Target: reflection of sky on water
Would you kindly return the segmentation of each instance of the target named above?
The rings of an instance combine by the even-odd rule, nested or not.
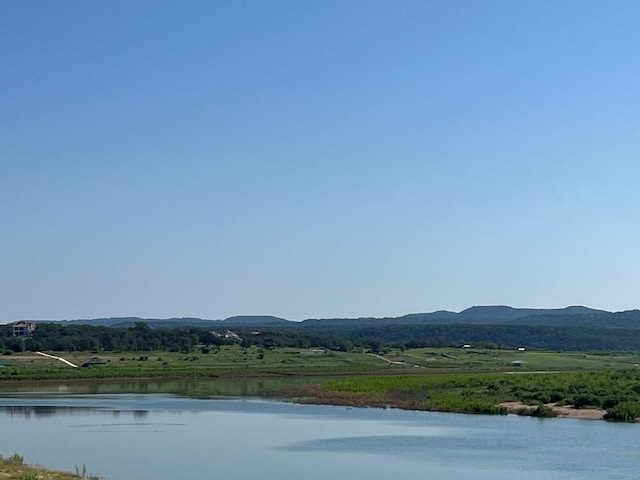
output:
[[[25,453],[27,461],[67,470],[80,462],[109,479],[167,480],[176,478],[242,480],[249,478],[303,478],[307,480],[325,480],[329,473],[334,480],[386,480],[401,473],[406,480],[428,478],[451,480],[469,477],[479,480],[538,480],[564,480],[637,479],[639,441],[638,426],[566,420],[543,420],[510,416],[484,416],[288,404],[254,399],[202,400],[165,394],[97,394],[49,395],[41,393],[7,395],[0,399],[0,432],[12,432],[12,436],[0,435],[0,454]]]
[[[494,450],[494,445],[483,442],[478,442],[476,436],[466,437],[441,430],[434,430],[425,435],[389,435],[340,437],[317,439],[298,442],[280,447],[278,448],[285,451],[314,451],[388,454],[391,453],[405,455],[423,454],[434,449],[442,449],[464,447],[466,443],[475,442],[475,452],[481,453]],[[505,453],[512,453],[525,447],[520,444],[500,445]]]
[[[151,412],[172,412],[179,413],[218,412],[233,415],[272,415],[281,417],[284,421],[295,421],[303,418],[307,421],[320,421],[325,425],[332,421],[338,426],[355,422],[363,426],[369,423],[380,424],[381,418],[393,428],[410,429],[420,428],[423,435],[428,427],[428,435],[444,436],[465,435],[471,432],[470,427],[462,423],[454,424],[440,418],[439,414],[388,409],[383,411],[379,409],[304,405],[253,398],[239,398],[197,399],[168,394],[53,394],[39,392],[8,394],[0,398],[0,414],[5,413],[11,416],[20,415],[41,417],[59,415],[91,415],[120,414],[142,417]]]

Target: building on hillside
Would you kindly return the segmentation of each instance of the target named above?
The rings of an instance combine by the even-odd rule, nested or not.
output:
[[[209,332],[217,338],[229,339],[234,340],[241,340],[241,337],[236,333],[229,330],[228,330],[223,333],[224,332],[212,331]]]
[[[25,321],[20,321],[11,325],[12,329],[12,336],[30,336],[34,333],[36,326],[35,322]]]

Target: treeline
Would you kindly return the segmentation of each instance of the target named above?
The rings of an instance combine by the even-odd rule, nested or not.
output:
[[[388,344],[398,347],[404,346],[408,348],[458,346],[465,344],[472,344],[479,346],[501,348],[511,348],[524,347],[535,349],[570,351],[640,351],[640,330],[634,329],[587,327],[531,325],[475,325],[465,324],[415,325],[391,324],[380,326],[372,325],[334,324],[330,326],[301,327],[292,327],[310,333],[320,329],[324,334],[343,338],[355,344]]]
[[[240,327],[234,330],[237,336],[224,337],[224,331],[217,334],[202,327],[168,328],[152,328],[140,321],[133,327],[122,328],[74,324],[38,323],[33,337],[12,337],[10,327],[0,325],[0,353],[44,350],[59,351],[150,351],[157,350],[190,352],[196,347],[209,348],[232,343],[240,343],[242,347],[257,346],[264,348],[288,347],[303,348],[319,347],[340,351],[350,351],[356,348],[382,352],[389,348],[452,347],[468,344],[486,348],[525,348],[564,351],[640,351],[640,330],[615,328],[527,325],[470,325],[466,324],[438,325],[369,324],[359,325],[353,323],[322,325],[308,325],[294,324],[284,327]]]
[[[201,344],[213,346],[228,343],[226,339],[217,337],[204,329],[193,328],[185,329],[152,329],[144,323],[138,323],[135,327],[125,328],[96,327],[85,325],[64,325],[53,323],[38,323],[33,336],[29,337],[12,337],[8,327],[0,339],[0,350],[11,352],[32,351],[151,351],[155,350],[178,351],[191,351],[195,345]]]
[[[247,330],[237,330],[237,336],[225,337],[225,332],[215,333],[206,329],[194,327],[185,328],[153,329],[141,321],[133,327],[122,328],[82,325],[67,325],[56,323],[38,323],[32,337],[13,337],[9,326],[0,325],[0,352],[5,353],[32,351],[154,351],[191,352],[197,347],[204,350],[227,344],[240,343],[241,347],[259,346],[263,348],[290,347],[301,348],[319,347],[341,351],[351,351],[354,347],[353,343],[346,339],[321,335],[287,331],[268,331],[254,332]]]
[[[325,348],[330,350],[346,352],[358,348],[364,348],[368,347],[368,342],[353,342],[343,337],[285,330],[273,329],[266,331],[255,332],[242,329],[239,332],[242,339],[239,344],[243,347],[257,346],[264,348],[292,347],[293,348]]]

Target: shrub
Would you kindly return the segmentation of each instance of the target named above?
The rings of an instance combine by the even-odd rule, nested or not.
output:
[[[552,408],[544,404],[539,404],[531,413],[532,417],[544,418],[549,418],[554,416],[554,412],[553,412]]]
[[[559,391],[555,390],[550,393],[548,398],[550,403],[555,403],[560,401],[564,398],[564,394]]]
[[[573,404],[575,408],[582,408],[592,406],[597,407],[601,406],[602,402],[596,397],[591,396],[587,395],[579,395],[574,397]]]
[[[627,401],[619,403],[608,410],[604,416],[605,420],[619,421],[624,422],[636,422],[639,417],[640,419],[640,402],[635,402]]]
[[[39,480],[40,477],[34,472],[24,472],[19,475],[18,480]]]
[[[619,404],[619,403],[623,400],[610,398],[603,401],[602,406],[603,409],[607,410],[612,408]]]
[[[24,461],[24,460],[23,456],[16,453],[12,454],[14,455],[2,460],[7,463],[13,465],[23,465]],[[0,459],[2,459],[1,455]]]

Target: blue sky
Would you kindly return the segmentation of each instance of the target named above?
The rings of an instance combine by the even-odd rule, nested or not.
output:
[[[215,319],[237,314],[272,314],[295,320],[312,317],[383,316],[492,304],[534,307],[560,307],[577,303],[610,310],[637,309],[640,225],[640,43],[638,2],[546,1],[216,1],[23,1],[0,4],[0,321],[134,315],[148,317],[198,316]]]

